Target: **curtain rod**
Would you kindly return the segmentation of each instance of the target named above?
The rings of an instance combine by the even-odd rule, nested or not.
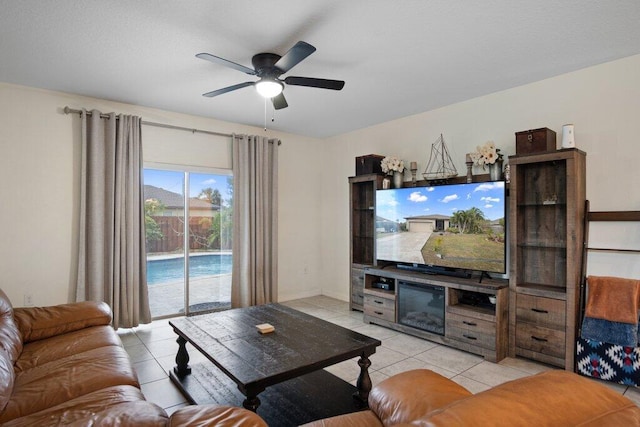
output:
[[[171,129],[188,131],[194,133],[201,133],[219,136],[230,137],[234,136],[231,134],[223,133],[211,131],[172,125],[142,120],[140,124],[151,126]],[[65,105],[64,110],[65,114],[81,114],[84,112],[81,110],[73,109]],[[110,116],[105,114],[101,114],[101,118],[107,118]],[[85,113],[90,116],[92,113],[90,110]],[[236,138],[240,138],[240,136],[236,136]]]

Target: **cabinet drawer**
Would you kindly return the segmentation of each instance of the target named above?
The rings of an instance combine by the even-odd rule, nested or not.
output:
[[[351,302],[360,306],[364,305],[364,294],[362,289],[359,290],[352,287],[351,298]]]
[[[557,330],[564,331],[566,320],[565,301],[522,294],[517,294],[516,313],[517,323],[524,322],[543,327]]]
[[[355,288],[364,289],[364,268],[360,268],[352,267],[351,270],[351,280],[352,288]]]
[[[496,327],[495,322],[492,322],[475,318],[452,313],[446,313],[446,324],[447,328],[452,327],[468,330],[495,336]]]
[[[358,309],[362,309],[364,302],[364,268],[351,267],[351,301],[352,305],[356,305]]]
[[[378,318],[387,321],[391,322],[395,322],[395,308],[386,308],[377,306],[373,306],[368,304],[365,299],[364,311],[365,315]]]
[[[391,310],[395,311],[395,300],[380,297],[368,294],[364,294],[364,299],[365,305],[372,306],[370,307],[377,308]]]
[[[527,323],[518,323],[516,330],[516,347],[561,358],[565,358],[565,332],[554,329],[547,328]]]
[[[395,300],[384,298],[380,296],[368,294],[364,294],[364,313],[367,315],[391,322],[395,322]]]
[[[448,313],[446,317],[446,327],[445,332],[447,337],[479,347],[492,350],[496,350],[496,327],[494,322],[486,321],[451,313]]]
[[[457,341],[464,342],[473,346],[490,350],[495,350],[496,347],[495,342],[495,335],[490,335],[476,331],[469,331],[469,330],[452,327],[446,327],[446,337]]]

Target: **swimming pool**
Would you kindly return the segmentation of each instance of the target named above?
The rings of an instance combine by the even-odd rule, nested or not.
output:
[[[232,254],[211,254],[207,255],[189,256],[189,274],[190,278],[195,278],[207,276],[232,273]],[[169,282],[182,281],[184,277],[184,258],[176,258],[152,260],[147,260],[147,284],[150,285]]]

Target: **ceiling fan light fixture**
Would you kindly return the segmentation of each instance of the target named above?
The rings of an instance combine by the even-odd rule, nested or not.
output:
[[[255,86],[258,93],[265,98],[272,98],[278,95],[283,91],[284,85],[280,82],[276,80],[272,79],[261,79]]]

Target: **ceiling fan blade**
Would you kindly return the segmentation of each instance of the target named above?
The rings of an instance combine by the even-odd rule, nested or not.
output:
[[[281,70],[283,75],[292,68],[311,54],[316,51],[315,47],[303,41],[299,41],[283,56],[273,65]]]
[[[200,53],[195,56],[201,59],[207,60],[214,63],[232,68],[250,75],[256,75],[255,70],[225,59],[206,53]]]
[[[288,104],[285,98],[283,93],[281,92],[280,94],[272,98],[271,98],[273,105],[276,110],[279,110],[288,107]]]
[[[336,90],[340,90],[345,86],[345,81],[314,78],[290,76],[284,79],[285,83],[289,85],[295,85],[328,89]]]
[[[249,86],[251,86],[255,85],[255,82],[246,82],[242,83],[216,90],[203,94],[203,96],[208,97],[213,97],[229,92]]]

